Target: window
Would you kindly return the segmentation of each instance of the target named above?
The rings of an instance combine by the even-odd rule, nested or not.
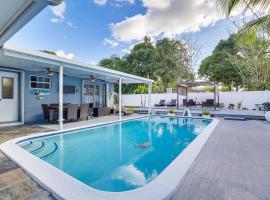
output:
[[[13,99],[14,97],[14,79],[10,77],[2,77],[2,99]]]
[[[50,90],[51,88],[51,79],[50,77],[36,76],[30,76],[30,85],[31,89],[41,89]]]

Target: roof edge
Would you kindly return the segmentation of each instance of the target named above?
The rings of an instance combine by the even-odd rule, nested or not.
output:
[[[49,61],[55,62],[56,65],[67,64],[67,65],[76,66],[82,67],[82,68],[90,70],[102,71],[108,73],[112,75],[135,80],[141,81],[141,83],[152,83],[155,81],[150,79],[131,74],[111,69],[96,65],[91,64],[81,61],[72,59],[68,59],[63,57],[58,56],[45,53],[41,51],[36,50],[23,47],[12,44],[5,44],[3,48],[4,51],[12,51],[17,53],[22,54],[28,55],[33,57],[38,58],[38,57]]]

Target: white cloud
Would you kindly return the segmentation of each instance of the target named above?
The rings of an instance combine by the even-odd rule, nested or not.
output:
[[[100,6],[102,6],[106,4],[107,2],[107,0],[93,0],[94,3]]]
[[[115,2],[120,3],[125,3],[134,4],[135,2],[135,0],[115,0]]]
[[[216,0],[142,0],[143,6],[147,7],[147,11],[145,15],[140,14],[133,16],[111,26],[112,30],[112,35],[115,39],[119,41],[128,42],[134,40],[140,40],[146,35],[154,37],[159,36],[163,36],[172,37],[179,34],[187,32],[194,32],[198,31],[202,28],[213,24],[224,17],[217,9]]]
[[[107,45],[113,48],[118,46],[119,44],[119,43],[113,40],[106,38],[105,38],[103,42],[104,45]]]
[[[52,23],[56,23],[63,22],[63,20],[59,18],[53,18],[50,20]]]
[[[72,53],[66,53],[66,52],[62,50],[59,50],[55,52],[57,56],[66,58],[71,59],[75,58],[74,57],[74,54]]]
[[[62,2],[60,5],[56,6],[51,6],[50,8],[55,16],[63,20],[64,20],[65,16],[64,18],[64,15],[66,11],[66,6],[65,2]]]

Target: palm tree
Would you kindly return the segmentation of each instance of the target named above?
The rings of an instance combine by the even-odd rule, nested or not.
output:
[[[268,21],[270,17],[270,0],[217,0],[219,6],[225,13],[225,14],[229,16],[232,12],[234,10],[237,8],[241,8],[244,10],[249,10],[255,15],[256,19],[250,22],[247,26],[248,27],[250,27],[256,25],[261,25]],[[254,8],[264,11],[266,14],[265,16],[261,17],[258,16],[254,10]]]
[[[145,107],[146,99],[146,95],[145,95],[148,91],[148,89],[146,85],[138,85],[138,87],[133,91],[137,94],[141,94],[141,103],[142,107]],[[143,98],[143,94],[144,96],[144,101]]]

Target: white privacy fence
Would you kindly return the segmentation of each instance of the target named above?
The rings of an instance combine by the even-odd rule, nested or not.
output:
[[[225,104],[225,107],[228,107],[229,104],[233,104],[237,105],[240,101],[243,109],[244,108],[252,109],[256,108],[255,104],[261,104],[265,102],[270,102],[270,91],[242,91],[240,92],[220,92],[219,95],[219,102]],[[129,95],[123,95],[122,99],[123,105],[128,106],[142,106],[141,103],[141,97],[144,104],[145,101],[145,106],[148,106],[148,94],[143,95],[137,94],[133,94]],[[160,94],[152,94],[151,98],[152,102],[152,107],[153,105],[158,103],[162,99],[166,100],[166,102],[168,102],[172,99],[177,99],[177,94],[175,93],[162,93]],[[188,93],[188,99],[192,99],[198,103],[202,103],[201,102],[206,100],[207,99],[214,99],[214,94],[210,92],[207,92],[203,93]],[[181,106],[184,99],[187,97],[180,95],[179,95],[179,100]]]

